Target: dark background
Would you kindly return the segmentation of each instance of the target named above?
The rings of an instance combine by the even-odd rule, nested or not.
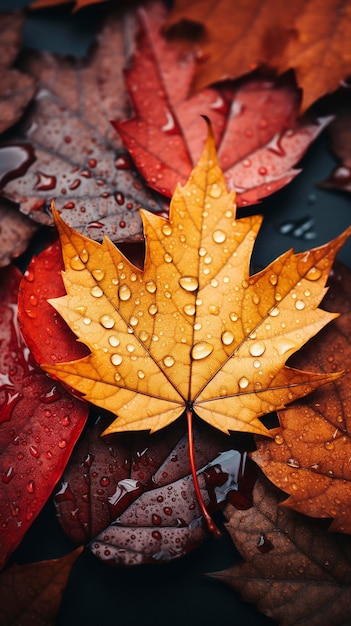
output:
[[[86,549],[73,568],[58,617],[58,626],[204,626],[267,625],[276,623],[257,613],[255,608],[243,602],[237,593],[205,574],[229,567],[240,558],[230,539],[224,534],[220,540],[210,538],[199,548],[180,560],[163,565],[113,569],[97,559]],[[264,213],[264,222],[258,238],[253,259],[255,269],[262,267],[291,246],[300,251],[324,243],[337,235],[351,223],[351,196],[346,193],[324,190],[318,186],[338,163],[329,150],[327,133],[325,133],[314,143],[301,163],[302,173],[284,189],[270,197],[251,211]],[[94,36],[100,17],[107,8],[104,4],[87,8],[73,15],[70,10],[72,5],[29,13],[26,22],[24,37],[26,46],[84,56]],[[56,520],[53,504],[49,502],[31,528],[14,556],[18,562],[28,562],[60,557],[75,547],[67,539]],[[12,10],[26,5],[26,0],[0,0],[0,10]],[[339,259],[351,268],[351,240],[342,249]]]

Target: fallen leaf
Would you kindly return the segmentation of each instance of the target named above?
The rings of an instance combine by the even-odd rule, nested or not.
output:
[[[21,46],[22,32],[25,14],[18,12],[0,14],[0,124],[0,134],[12,126],[19,120],[28,104],[34,95],[35,89],[35,82],[32,77],[16,69],[10,67],[15,60],[19,52]]]
[[[133,168],[120,139],[110,123],[111,119],[125,116],[129,108],[124,86],[123,69],[125,62],[125,50],[133,38],[133,21],[131,17],[119,18],[111,12],[99,35],[97,45],[87,60],[81,61],[44,53],[28,53],[25,58],[26,69],[37,79],[38,91],[30,112],[26,117],[22,133],[12,145],[12,149],[22,148],[18,156],[21,165],[23,158],[23,139],[34,149],[35,162],[26,162],[20,174],[16,171],[4,186],[3,191],[6,197],[20,205],[20,210],[39,223],[52,224],[52,217],[48,209],[51,200],[54,196],[57,208],[63,212],[67,221],[87,235],[100,239],[106,233],[113,241],[141,239],[141,222],[138,209],[141,205],[155,211],[164,210],[164,205],[147,190]],[[16,159],[13,168],[18,171]]]
[[[184,189],[178,185],[172,201],[169,220],[142,211],[146,242],[146,255],[144,271],[134,267],[107,238],[100,244],[88,239],[71,229],[57,213],[56,220],[60,235],[65,267],[64,282],[67,295],[50,301],[81,341],[89,347],[91,354],[77,361],[41,365],[46,371],[83,394],[87,400],[119,416],[104,433],[128,430],[158,430],[173,422],[186,410],[190,417],[192,411],[223,432],[234,430],[270,434],[258,417],[308,393],[321,384],[338,377],[337,373],[309,373],[284,366],[284,362],[335,315],[317,308],[324,293],[324,285],[336,253],[350,233],[350,229],[328,245],[295,255],[289,250],[257,275],[249,276],[249,260],[261,217],[251,216],[235,221],[234,192],[228,193],[217,160],[213,137],[210,133],[201,159]]]
[[[274,0],[242,0],[233,5],[230,0],[176,0],[167,23],[173,38],[179,36],[184,42],[184,23],[191,34],[197,33],[196,46],[199,60],[194,88],[199,90],[224,78],[237,78],[261,66],[268,66],[282,72],[291,68],[295,69],[298,83],[303,89],[303,110],[307,109],[318,98],[337,89],[341,80],[346,79],[351,71],[351,62],[349,52],[351,6],[348,0],[333,0],[284,3]]]
[[[329,133],[331,148],[335,155],[340,160],[340,164],[336,167],[328,179],[322,183],[321,187],[337,190],[351,192],[351,122],[350,109],[351,101],[349,88],[341,89],[340,98],[336,106],[335,116],[329,128]]]
[[[19,565],[15,564],[0,574],[0,619],[2,626],[12,626],[16,624],[23,626],[37,626],[41,624],[47,626],[54,626],[62,595],[73,564],[83,550],[79,547],[78,549],[64,557],[47,561]]]
[[[0,568],[4,565],[8,557],[17,546],[49,497],[67,462],[71,452],[81,432],[87,418],[87,406],[76,400],[59,385],[50,380],[35,364],[21,336],[17,322],[17,293],[21,275],[18,270],[11,266],[1,271],[0,290],[1,294],[0,317],[0,474],[1,487],[0,498]]]
[[[121,121],[121,117],[114,124],[139,170],[149,186],[163,194],[171,196],[177,183],[185,183],[202,150],[202,122],[200,115],[205,114],[211,119],[221,164],[229,188],[238,191],[238,205],[253,204],[262,198],[273,193],[291,181],[299,171],[292,169],[328,121],[327,119],[296,121],[300,103],[300,95],[293,81],[287,76],[275,81],[252,78],[237,84],[221,83],[214,88],[203,90],[191,98],[189,92],[195,69],[195,61],[192,55],[180,57],[178,49],[167,42],[160,33],[165,17],[164,7],[157,3],[139,11],[142,28],[131,64],[125,75],[127,87],[134,108],[134,117]]]
[[[0,198],[0,267],[3,267],[11,263],[11,260],[21,255],[26,249],[31,238],[37,230],[38,226],[31,220],[18,212],[16,208],[4,199]]]
[[[109,422],[109,416],[105,415],[89,430],[76,446],[55,497],[55,502],[61,525],[70,538],[79,543],[90,541],[93,553],[101,559],[110,563],[129,565],[139,563],[161,562],[182,556],[203,541],[207,534],[196,499],[189,461],[187,437],[184,433],[184,424],[180,422],[153,436],[138,433],[114,434],[101,438],[101,434]],[[220,433],[214,433],[208,426],[197,424],[195,439],[197,470],[202,470],[199,476],[204,500],[212,511],[224,504],[228,494],[249,498],[253,484],[247,480],[251,470],[247,462],[247,453],[236,450],[239,442]]]
[[[18,294],[18,319],[22,334],[37,364],[44,360],[53,363],[63,360],[80,358],[88,354],[88,350],[83,344],[76,341],[76,337],[61,317],[46,300],[65,294],[61,272],[63,268],[62,256],[60,242],[56,241],[41,252],[37,257],[33,256],[20,284]]]
[[[309,516],[334,518],[329,530],[351,533],[351,505],[350,488],[351,476],[349,459],[351,455],[350,422],[351,390],[351,348],[350,339],[351,317],[351,271],[339,265],[332,274],[330,280],[330,289],[323,304],[330,310],[337,311],[343,314],[324,330],[318,340],[314,339],[296,358],[294,365],[319,371],[327,369],[326,364],[335,371],[344,369],[345,375],[339,380],[332,383],[327,390],[320,389],[314,393],[310,400],[303,404],[297,403],[292,407],[280,412],[281,429],[277,433],[274,441],[257,440],[257,452],[252,453],[253,458],[273,483],[291,496],[283,503]]]
[[[226,527],[235,544],[245,561],[214,575],[241,593],[246,601],[255,603],[260,611],[275,620],[282,626],[297,626],[303,623],[306,626],[342,626],[349,622],[351,615],[351,598],[350,594],[351,574],[351,541],[349,537],[328,534],[319,522],[313,522],[290,510],[280,507],[280,493],[271,486],[265,479],[261,477],[254,489],[254,507],[241,512],[229,504],[225,510],[225,514],[228,520]]]

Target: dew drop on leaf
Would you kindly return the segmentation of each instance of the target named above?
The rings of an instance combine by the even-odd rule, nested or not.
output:
[[[185,291],[192,292],[197,290],[199,285],[198,280],[198,278],[194,276],[184,276],[179,279],[179,284]]]
[[[208,356],[213,352],[214,347],[211,343],[204,341],[203,341],[196,343],[193,347],[191,353],[192,358],[195,360],[200,360],[207,357]]]
[[[100,317],[100,323],[104,328],[109,329],[113,328],[115,324],[115,323],[112,317],[106,314]]]
[[[124,284],[119,287],[118,293],[120,300],[124,301],[128,301],[130,299],[131,295],[131,291],[128,285]]]

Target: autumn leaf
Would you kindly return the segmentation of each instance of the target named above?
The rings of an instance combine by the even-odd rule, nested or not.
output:
[[[309,401],[303,404],[298,403],[292,407],[280,412],[281,429],[277,433],[274,441],[257,440],[257,452],[252,453],[253,458],[273,483],[290,495],[283,504],[311,516],[333,518],[330,530],[351,533],[350,463],[351,447],[350,433],[351,377],[351,356],[350,335],[351,307],[350,301],[351,273],[347,268],[338,265],[330,279],[330,289],[324,302],[328,309],[341,311],[342,315],[331,325],[324,329],[318,340],[314,340],[295,357],[297,366],[304,367],[308,362],[310,367],[318,371],[324,370],[327,363],[335,371],[344,368],[345,374],[343,378],[332,383],[328,390],[318,389]]]
[[[150,194],[135,171],[118,135],[109,120],[128,115],[129,107],[124,85],[123,68],[126,61],[125,51],[132,42],[134,29],[132,16],[121,18],[111,12],[99,33],[97,45],[85,61],[44,53],[29,53],[25,55],[24,67],[38,82],[38,93],[11,146],[13,152],[18,151],[11,160],[13,173],[9,172],[2,191],[6,197],[20,205],[20,210],[38,223],[52,225],[52,218],[49,209],[51,199],[55,197],[56,207],[64,213],[66,221],[87,235],[100,240],[106,233],[113,241],[141,239],[141,222],[138,209],[141,205],[155,211],[164,211],[164,203]],[[24,159],[26,151],[29,157],[34,150],[34,159]],[[10,150],[7,144],[0,151],[5,150]]]
[[[196,47],[198,51],[199,61],[194,88],[199,90],[224,78],[237,78],[261,66],[269,66],[281,73],[291,68],[295,70],[298,83],[303,89],[303,111],[320,97],[337,89],[341,80],[346,79],[351,71],[351,59],[348,53],[350,34],[350,15],[351,7],[348,1],[328,0],[322,3],[315,0],[284,3],[274,0],[252,0],[248,3],[244,0],[235,3],[235,8],[230,0],[189,0],[177,0],[167,22],[173,36],[179,36],[184,39],[184,23],[192,35],[197,32]]]
[[[92,354],[78,361],[43,366],[45,370],[85,395],[86,399],[119,415],[107,432],[146,429],[155,431],[171,423],[186,410],[193,410],[203,419],[223,431],[239,430],[267,434],[259,416],[307,393],[324,382],[335,378],[336,374],[313,374],[284,367],[284,363],[301,345],[335,316],[316,308],[323,294],[323,287],[335,254],[348,235],[348,231],[330,244],[295,256],[290,250],[255,276],[249,277],[249,262],[253,243],[261,222],[259,215],[235,220],[234,192],[228,193],[217,161],[213,138],[210,134],[201,159],[185,188],[178,187],[173,198],[169,220],[143,212],[146,243],[146,255],[144,271],[134,267],[106,238],[101,245],[85,238],[66,225],[57,214],[56,221],[60,234],[65,266],[64,280],[67,296],[51,301],[81,341],[89,347]],[[305,294],[308,287],[311,297]]]
[[[11,13],[0,13],[0,134],[15,124],[20,118],[35,92],[35,81],[32,77],[16,69],[11,67],[17,56],[20,50],[21,46],[22,31],[24,19],[24,14],[19,12]]]
[[[0,268],[10,264],[11,260],[21,255],[26,249],[31,238],[37,230],[38,226],[31,220],[27,217],[19,213],[16,208],[4,199],[0,198]]]
[[[21,274],[15,267],[10,266],[0,273],[0,291],[1,295],[0,318],[0,475],[1,486],[0,497],[0,568],[4,565],[10,555],[18,545],[49,497],[67,462],[71,452],[81,432],[87,418],[87,408],[83,403],[76,400],[59,385],[51,380],[36,366],[21,336],[16,319],[17,308],[16,301]]]
[[[280,493],[262,477],[254,486],[254,506],[244,511],[237,510],[232,505],[228,505],[225,511],[228,522],[226,526],[237,548],[245,560],[241,563],[213,575],[241,593],[246,601],[255,603],[260,611],[278,622],[282,626],[296,626],[302,623],[306,626],[342,626],[349,622],[351,615],[350,587],[351,581],[351,545],[349,537],[327,534],[324,526],[320,522],[309,520],[294,512],[279,506],[281,500]]]
[[[202,122],[199,114],[205,114],[210,117],[219,153],[219,158],[229,189],[235,188],[238,193],[238,205],[252,204],[279,189],[291,181],[298,172],[293,168],[327,122],[327,118],[313,121],[307,119],[296,122],[300,101],[300,95],[294,82],[287,76],[273,82],[255,77],[236,84],[221,83],[190,98],[190,87],[195,71],[195,61],[193,55],[181,56],[177,48],[168,43],[160,33],[165,21],[165,9],[157,2],[139,11],[141,27],[136,49],[125,75],[127,88],[133,105],[134,115],[131,119],[118,119],[114,124],[133,160],[149,186],[167,196],[171,196],[177,183],[185,183],[202,150]]]
[[[11,626],[16,623],[25,626],[36,626],[40,624],[47,626],[54,626],[62,595],[71,569],[75,561],[83,550],[79,548],[65,557],[40,562],[20,565],[15,564],[0,574],[0,619],[2,626]]]
[[[73,453],[55,497],[55,503],[61,525],[71,539],[79,543],[90,542],[91,551],[102,560],[114,564],[157,563],[180,557],[194,548],[207,537],[206,528],[202,523],[193,485],[188,455],[188,442],[184,430],[184,423],[178,422],[151,437],[145,433],[114,434],[101,438],[101,434],[109,422],[109,415],[103,415],[78,443]],[[206,425],[198,423],[195,430],[196,465],[204,499],[212,511],[223,505],[228,494],[244,497],[251,487],[247,483],[250,473],[246,452],[237,451],[238,442],[218,432],[214,432]]]

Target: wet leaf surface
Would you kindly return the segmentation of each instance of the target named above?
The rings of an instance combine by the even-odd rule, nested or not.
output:
[[[106,432],[130,430],[158,430],[170,424],[185,411],[193,411],[208,423],[225,432],[232,430],[269,434],[259,417],[309,393],[319,385],[337,377],[338,373],[313,374],[284,366],[285,361],[335,316],[318,308],[334,256],[348,236],[348,231],[329,244],[297,255],[287,252],[258,274],[249,277],[249,261],[261,218],[256,216],[235,220],[234,194],[226,191],[224,179],[217,161],[213,137],[210,133],[201,158],[186,186],[177,188],[173,198],[169,220],[143,212],[147,252],[143,271],[136,268],[106,239],[101,245],[72,230],[56,214],[65,265],[64,282],[67,295],[50,301],[82,342],[89,347],[91,354],[77,361],[42,365],[45,370],[81,393],[91,402],[118,415]]]
[[[349,93],[350,89],[345,86],[340,91],[335,109],[336,115],[329,128],[329,135],[332,150],[340,162],[327,180],[322,183],[322,186],[328,189],[351,192],[351,119],[350,112],[351,98]]]
[[[19,565],[15,564],[0,574],[0,618],[2,626],[7,626],[18,624],[25,626],[37,626],[41,624],[48,626],[54,626],[62,595],[73,564],[81,552],[81,548],[62,558],[34,563]]]
[[[349,55],[345,54],[350,36],[350,6],[348,1],[328,0],[322,3],[315,0],[304,2],[282,3],[276,0],[241,0],[234,5],[230,0],[176,1],[168,23],[173,36],[184,38],[184,21],[187,26],[189,43],[193,45],[194,35],[199,61],[194,88],[200,89],[225,77],[237,78],[260,66],[269,66],[280,73],[292,68],[296,73],[298,83],[303,89],[303,110],[307,108],[320,97],[337,89],[341,81],[349,76],[351,68]]]
[[[39,223],[52,225],[52,218],[49,210],[50,200],[55,198],[57,208],[62,211],[67,221],[82,232],[100,240],[106,233],[113,241],[141,239],[141,224],[138,208],[142,206],[152,211],[163,210],[163,205],[148,192],[135,171],[110,120],[127,114],[128,106],[124,85],[123,70],[126,61],[125,50],[131,44],[133,36],[133,21],[131,17],[120,17],[111,13],[99,35],[97,45],[87,61],[34,52],[25,56],[25,67],[38,82],[38,91],[30,113],[26,118],[22,133],[13,144],[13,150],[21,148],[17,164],[13,163],[14,174],[4,187],[4,192],[9,199],[20,204],[20,210]],[[24,140],[34,148],[34,163],[25,162],[22,166]]]
[[[79,543],[91,541],[91,551],[101,559],[111,564],[126,565],[161,562],[180,557],[199,545],[208,536],[196,498],[190,470],[187,436],[184,432],[184,424],[178,423],[161,433],[155,435],[139,434],[100,436],[110,421],[106,414],[88,432],[76,447],[55,497],[56,506],[61,524],[70,538]],[[246,461],[247,453],[236,449],[241,442],[212,431],[209,427],[198,424],[195,435],[197,467],[203,496],[212,511],[223,505],[227,497],[233,495],[236,499],[249,500],[255,476],[253,469]]]
[[[302,119],[296,122],[300,103],[300,95],[293,81],[287,77],[274,81],[252,77],[240,83],[233,84],[221,83],[212,88],[205,89],[190,98],[190,88],[196,67],[193,55],[181,56],[177,48],[165,40],[160,33],[165,21],[165,13],[160,4],[155,4],[139,12],[142,28],[130,68],[126,73],[126,83],[133,106],[135,116],[128,120],[116,121],[115,125],[135,163],[150,187],[171,197],[177,182],[185,183],[192,168],[200,156],[202,148],[203,124],[200,115],[208,115],[213,127],[221,165],[229,188],[235,188],[238,193],[238,205],[252,204],[286,185],[298,173],[293,168],[324,126],[325,120]]]
[[[2,567],[9,556],[19,543],[49,497],[65,466],[85,423],[87,415],[86,406],[76,400],[59,385],[50,380],[34,363],[27,347],[23,342],[17,322],[17,294],[21,273],[11,266],[1,272],[0,288],[1,292],[0,325],[0,479],[1,486],[0,497],[0,562]]]
[[[254,507],[241,512],[229,504],[224,513],[228,520],[227,529],[245,561],[214,575],[241,593],[246,601],[256,604],[260,611],[275,620],[283,626],[296,626],[302,624],[309,626],[318,626],[343,625],[349,622],[351,615],[350,587],[351,581],[351,538],[335,534],[326,534],[324,525],[307,519],[303,516],[280,506],[281,494],[271,486],[265,478],[260,478],[254,489]]]
[[[340,312],[341,316],[323,331],[318,341],[314,340],[294,359],[297,367],[304,367],[308,364],[311,370],[320,371],[328,365],[333,371],[344,370],[344,376],[324,389],[319,389],[305,404],[296,404],[292,407],[280,412],[281,429],[277,433],[274,441],[266,441],[259,439],[257,443],[258,451],[253,453],[253,458],[273,483],[290,495],[284,504],[310,516],[334,518],[329,530],[351,533],[350,463],[351,447],[350,433],[351,375],[351,356],[350,335],[351,313],[351,271],[342,266],[337,266],[330,277],[330,289],[323,303],[326,309]]]
[[[22,41],[22,33],[24,18],[24,14],[17,12],[11,13],[0,13],[0,134],[15,124],[20,118],[35,92],[35,81],[32,77],[16,69],[11,67],[17,56],[20,50]]]

